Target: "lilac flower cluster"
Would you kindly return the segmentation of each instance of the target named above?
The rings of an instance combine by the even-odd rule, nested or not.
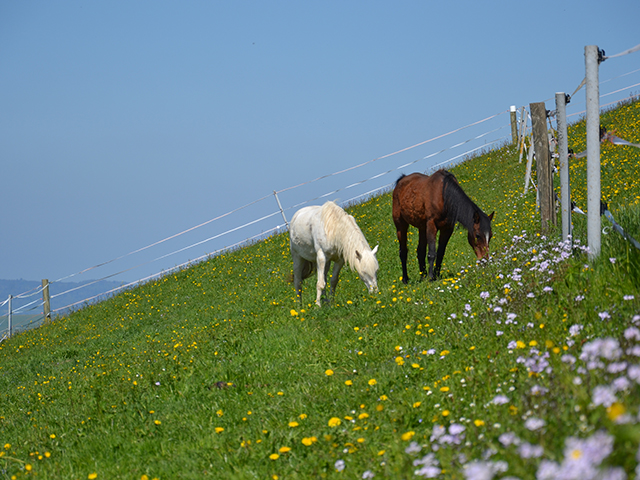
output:
[[[565,441],[564,458],[561,463],[548,460],[542,460],[539,465],[536,476],[536,480],[593,480],[597,479],[622,480],[627,478],[623,469],[619,467],[601,467],[602,462],[612,453],[614,440],[612,436],[600,430],[590,437],[585,439],[570,437]]]

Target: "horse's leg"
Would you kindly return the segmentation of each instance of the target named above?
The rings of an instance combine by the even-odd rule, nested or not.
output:
[[[443,259],[448,242],[453,232],[453,228],[446,226],[440,229],[440,236],[438,242],[438,247],[435,267],[434,276],[439,276]]]
[[[330,290],[330,296],[333,297],[337,286],[340,272],[344,264],[344,260],[340,259],[334,263],[330,285],[331,289]]]
[[[326,289],[326,284],[329,278],[329,272],[331,268],[331,261],[327,260],[325,264],[324,271],[324,276],[325,286],[324,288]],[[326,290],[324,292],[325,294],[325,301],[328,301]]]
[[[397,219],[394,218],[394,222],[396,226],[397,232],[397,236],[399,243],[399,254],[401,262],[402,268],[402,283],[407,284],[409,280],[407,269],[407,255],[408,257],[407,239],[408,223],[401,218]]]
[[[326,285],[326,270],[328,266],[325,255],[322,249],[318,249],[316,253],[317,259],[317,293],[316,304],[321,307],[321,297],[324,289]]]
[[[429,272],[428,276],[431,281],[434,281],[437,275],[434,271],[434,261],[436,258],[436,244],[437,228],[434,221],[430,221],[426,223],[425,236],[425,241],[428,245],[428,250]]]
[[[293,270],[294,288],[296,292],[298,300],[301,302],[301,288],[302,282],[304,278],[303,273],[305,263],[304,259],[292,251],[293,265]]]
[[[419,229],[419,240],[417,248],[417,255],[420,275],[422,280],[427,274],[426,264],[427,244],[428,246],[427,237],[427,231],[426,226]],[[430,267],[432,263],[432,261],[430,257]],[[431,253],[431,248],[429,249],[430,253]]]

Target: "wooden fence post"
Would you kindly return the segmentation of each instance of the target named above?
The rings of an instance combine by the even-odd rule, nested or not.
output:
[[[556,113],[557,127],[558,145],[559,165],[561,188],[561,201],[562,237],[563,241],[571,241],[571,198],[568,150],[568,143],[566,113],[567,95],[563,92],[559,92],[555,94],[556,100]]]
[[[51,318],[50,294],[49,289],[49,283],[48,279],[43,279],[42,282],[43,307],[43,312],[46,320],[50,320]]]
[[[551,157],[549,150],[549,141],[547,129],[547,114],[544,102],[530,103],[530,110],[532,118],[532,131],[535,145],[536,167],[538,182],[538,192],[540,200],[541,222],[542,229],[545,231],[549,229],[551,225],[556,225],[556,220],[554,194],[553,187],[553,177]]]

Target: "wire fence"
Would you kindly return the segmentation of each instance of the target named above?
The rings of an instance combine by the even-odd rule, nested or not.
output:
[[[129,252],[49,282],[53,314],[61,315],[85,305],[107,298],[124,290],[160,277],[282,231],[288,228],[287,218],[303,206],[332,199],[343,205],[356,203],[389,190],[400,173],[410,173],[404,170],[429,172],[441,168],[449,168],[479,153],[511,143],[511,120],[506,110],[398,150],[369,160],[268,194],[216,216],[206,221]],[[40,325],[44,321],[43,308],[43,286],[38,286],[0,302],[0,342],[13,332]],[[640,68],[599,82],[603,86],[611,84],[612,90],[600,95],[601,99],[611,99],[602,108],[636,97],[632,90],[640,86],[640,82],[629,82],[629,78],[640,78]],[[99,287],[110,280],[144,269],[152,273],[137,274],[136,281],[113,283],[103,289]],[[574,101],[566,108],[576,110],[566,117],[582,116],[585,111],[579,109],[583,102]],[[619,54],[604,58],[618,57],[640,50],[639,46]],[[171,267],[160,267],[168,258],[175,261]],[[528,115],[525,107],[517,110],[519,116]],[[99,278],[94,280],[83,280],[88,274]],[[526,124],[522,118],[517,118],[518,125]],[[582,88],[582,83],[572,95]]]

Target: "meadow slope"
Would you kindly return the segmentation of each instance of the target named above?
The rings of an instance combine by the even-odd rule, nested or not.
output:
[[[640,253],[609,229],[603,237],[602,255],[591,263],[585,253],[586,218],[574,216],[575,245],[559,242],[559,231],[540,232],[534,190],[523,196],[524,165],[511,145],[468,160],[452,170],[465,190],[487,214],[495,210],[490,260],[477,263],[462,228],[455,231],[445,256],[441,280],[403,285],[389,193],[349,208],[372,247],[379,244],[379,294],[369,295],[354,271],[344,268],[333,305],[316,308],[313,278],[305,281],[302,306],[287,281],[292,269],[286,232],[167,276],[0,343],[0,478],[131,479],[223,478],[228,479],[351,478],[550,478],[635,478],[640,436]],[[640,154],[638,149],[602,144],[602,191],[612,213],[629,233],[640,239]],[[601,123],[630,142],[640,143],[640,102],[603,113]],[[586,211],[585,158],[571,162],[573,199]],[[585,149],[584,122],[570,126],[569,145],[576,153]],[[417,279],[416,232],[412,230],[409,261],[410,276]]]

